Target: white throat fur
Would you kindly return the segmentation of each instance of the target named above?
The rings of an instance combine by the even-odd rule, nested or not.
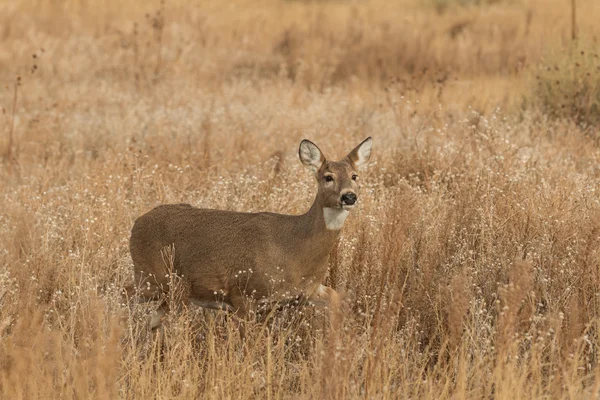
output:
[[[332,230],[337,230],[341,229],[346,219],[349,214],[349,211],[341,208],[324,208],[323,211],[325,222],[327,229]]]

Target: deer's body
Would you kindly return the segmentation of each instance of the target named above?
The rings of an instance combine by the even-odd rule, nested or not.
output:
[[[146,280],[154,287],[161,285],[167,288],[168,274],[161,250],[169,245],[174,247],[174,271],[190,283],[190,297],[209,302],[223,302],[236,308],[240,307],[237,297],[246,294],[256,300],[289,298],[297,294],[313,295],[324,278],[327,271],[328,256],[339,231],[326,229],[323,211],[314,206],[307,214],[296,216],[267,213],[245,213],[200,209],[184,204],[159,206],[138,219],[133,228],[130,246],[134,264],[140,266],[139,280]],[[140,276],[149,273],[154,277]],[[294,236],[293,242],[286,239]]]
[[[332,300],[336,293],[332,289],[321,285],[327,271],[328,257],[345,219],[356,200],[356,169],[368,160],[371,144],[370,137],[340,162],[327,162],[314,144],[305,140],[300,147],[300,157],[303,163],[314,172],[319,182],[319,192],[310,210],[302,215],[287,215],[271,213],[248,213],[196,208],[186,204],[161,205],[137,219],[132,230],[130,248],[134,266],[135,284],[143,298],[158,298],[168,290],[169,271],[163,250],[170,246],[173,250],[173,271],[185,281],[188,287],[189,300],[206,307],[231,309],[242,315],[248,312],[247,303],[284,300],[303,295],[312,299]]]

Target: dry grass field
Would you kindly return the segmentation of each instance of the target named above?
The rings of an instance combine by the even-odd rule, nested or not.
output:
[[[420,0],[322,1],[278,0],[216,1],[20,0],[0,4],[0,399],[197,399],[347,399],[451,399],[598,398],[600,391],[600,67],[598,56],[600,1],[577,0],[577,41],[571,41],[570,0]],[[310,138],[332,157],[342,156],[368,135],[374,137],[373,162],[361,179],[360,206],[351,214],[331,256],[327,284],[345,294],[346,310],[337,318],[311,307],[282,310],[251,322],[242,343],[235,320],[225,313],[190,307],[168,315],[162,333],[150,331],[146,317],[157,304],[125,304],[120,291],[133,277],[127,239],[135,219],[159,203],[186,202],[200,207],[299,214],[309,209],[317,184],[297,159],[297,146],[302,138]]]

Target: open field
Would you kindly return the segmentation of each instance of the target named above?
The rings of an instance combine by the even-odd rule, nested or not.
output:
[[[600,392],[600,123],[599,1],[578,0],[577,43],[571,42],[570,0],[458,1],[449,0],[295,1],[288,0],[131,2],[82,0],[0,2],[0,370],[0,399],[225,398],[290,399],[597,398]],[[282,311],[267,322],[251,322],[242,345],[233,317],[193,307],[168,315],[162,336],[150,331],[145,318],[154,305],[124,305],[120,290],[133,278],[127,240],[135,218],[161,203],[186,202],[200,207],[299,214],[309,209],[317,186],[296,155],[301,138],[310,138],[331,158],[343,156],[368,135],[374,137],[373,162],[361,178],[360,206],[349,217],[331,257],[327,284],[346,294],[347,310],[331,327],[328,312],[309,308]]]

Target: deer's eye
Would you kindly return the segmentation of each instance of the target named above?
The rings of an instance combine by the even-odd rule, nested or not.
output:
[[[325,177],[325,181],[328,182],[332,182],[334,180],[333,176],[328,175],[326,176]]]
[[[358,175],[354,174],[352,176],[352,180],[356,181],[358,179]]]

